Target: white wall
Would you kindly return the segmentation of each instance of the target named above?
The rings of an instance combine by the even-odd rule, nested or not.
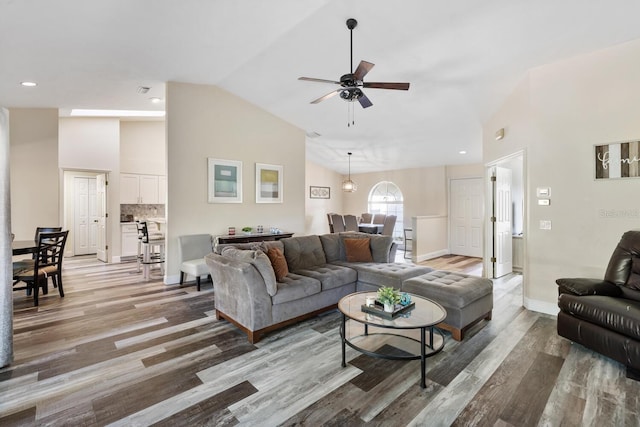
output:
[[[341,188],[342,176],[334,171],[323,167],[307,160],[305,173],[306,175],[305,234],[325,234],[329,232],[327,213],[341,213],[343,210],[342,206],[343,194]],[[330,199],[311,199],[309,195],[309,186],[317,186],[330,187]]]
[[[61,226],[59,198],[58,151],[58,109],[10,109],[9,117],[10,161],[12,231],[16,236],[16,240],[29,240],[34,238],[36,226]]]
[[[123,173],[129,173],[159,175],[166,175],[166,151],[165,121],[120,121],[120,171]]]
[[[177,255],[177,236],[197,233],[226,234],[229,226],[240,227],[262,225],[266,228],[273,226],[298,234],[305,234],[305,135],[304,131],[221,89],[213,86],[168,82],[167,87],[166,105],[168,181],[167,223],[167,282],[172,283],[178,280],[179,266]],[[211,204],[207,202],[207,157],[243,161],[243,203],[225,204]],[[279,204],[255,204],[255,162],[280,165],[284,167],[284,202]]]
[[[368,197],[371,190],[376,184],[382,181],[390,181],[397,185],[402,192],[404,200],[404,224],[411,224],[411,218],[415,216],[432,215],[447,215],[447,189],[446,166],[395,170],[362,174],[351,174],[351,178],[358,186],[358,190],[353,193],[343,193],[343,209],[341,213],[359,215],[368,210]]]
[[[524,192],[528,208],[525,214],[525,243],[524,290],[526,307],[556,313],[557,288],[554,280],[561,277],[602,277],[610,256],[621,235],[628,229],[639,229],[637,194],[640,183],[639,179],[594,180],[594,145],[640,139],[637,101],[640,97],[640,39],[531,70],[483,130],[483,157],[485,162],[490,162],[522,149],[526,150],[526,182]],[[536,187],[551,187],[551,206],[538,206],[536,200]],[[540,230],[538,224],[541,219],[552,220],[552,231]],[[494,141],[493,134],[501,127],[507,128],[503,141]],[[618,216],[602,216],[601,211],[631,212]]]

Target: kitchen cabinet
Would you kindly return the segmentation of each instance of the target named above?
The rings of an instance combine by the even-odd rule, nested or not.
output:
[[[127,174],[120,174],[120,204],[154,204],[165,203],[165,201],[160,202],[160,178],[164,179],[163,190],[163,199],[166,199],[166,177],[155,175]]]
[[[165,176],[159,176],[158,179],[158,189],[159,193],[158,198],[158,203],[161,204],[166,204],[167,188],[167,177]]]
[[[121,257],[137,256],[138,240],[138,234],[137,227],[136,223],[121,223]]]

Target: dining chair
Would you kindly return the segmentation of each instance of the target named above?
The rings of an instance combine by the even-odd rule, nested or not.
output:
[[[333,226],[333,232],[336,233],[343,232],[346,230],[343,218],[343,216],[339,214],[332,214],[331,217],[332,222]]]
[[[384,224],[384,222],[386,215],[384,214],[377,214],[373,215],[372,223],[375,224]]]
[[[58,232],[62,231],[62,227],[36,227],[35,235],[34,238],[34,242],[38,242],[39,235],[42,233]],[[52,279],[53,284],[54,288],[57,288],[57,281],[55,276],[53,276]],[[37,256],[35,252],[32,256],[33,260]],[[46,263],[46,258],[45,261]]]
[[[327,213],[328,224],[329,226],[329,231],[330,233],[334,233],[332,218],[333,213]]]
[[[392,236],[397,218],[396,215],[387,215],[384,220],[383,224],[383,228],[381,234],[384,235]]]
[[[62,264],[65,246],[68,235],[68,230],[62,231],[46,233],[42,232],[38,235],[37,246],[38,247],[32,266],[19,261],[14,263],[13,272],[13,290],[23,290],[32,291],[34,300],[34,306],[38,306],[39,289],[42,288],[43,296],[48,293],[47,277],[55,277],[60,296],[64,297],[62,277]],[[26,285],[16,287],[21,282]]]
[[[373,221],[372,220],[373,215],[370,213],[362,213],[361,215],[361,219],[362,219],[361,223],[368,224],[369,224]]]
[[[357,219],[355,215],[348,214],[343,216],[344,220],[345,228],[346,231],[359,231]]]

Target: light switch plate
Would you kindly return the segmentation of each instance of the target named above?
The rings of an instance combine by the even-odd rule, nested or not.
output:
[[[538,201],[538,205],[543,206],[549,206],[550,204],[550,199],[539,199]]]
[[[548,187],[537,187],[536,192],[538,198],[543,197],[548,198],[550,195],[550,188]]]
[[[539,224],[539,228],[542,230],[551,230],[552,228],[552,224],[551,220],[540,220]]]

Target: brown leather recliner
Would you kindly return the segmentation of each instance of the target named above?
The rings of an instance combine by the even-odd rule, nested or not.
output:
[[[640,230],[625,232],[612,255],[603,279],[566,278],[555,280],[559,287],[557,330],[559,335],[624,364],[627,368],[627,377],[640,381]]]

